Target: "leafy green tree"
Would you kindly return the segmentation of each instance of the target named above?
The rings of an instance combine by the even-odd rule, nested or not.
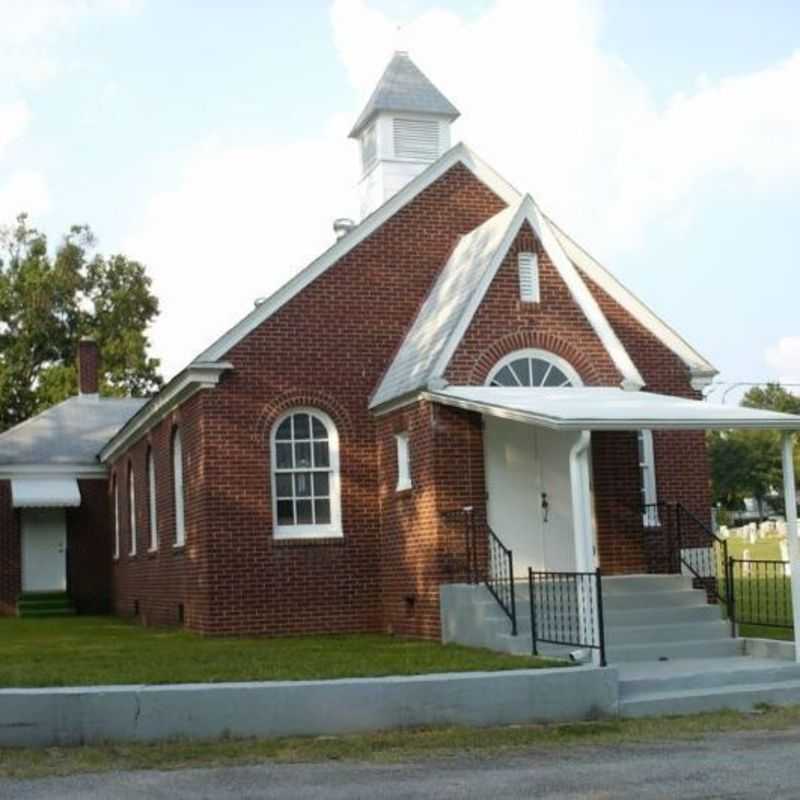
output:
[[[783,500],[780,490],[783,481],[780,436],[779,432],[764,430],[738,430],[734,431],[716,431],[709,434],[708,441],[712,470],[712,490],[714,502],[722,504],[723,508],[734,510],[742,507],[745,498],[752,497],[762,504],[776,489],[779,493],[777,498],[770,498],[771,503],[781,508]],[[800,414],[800,397],[791,393],[777,383],[770,383],[763,387],[754,387],[747,392],[740,403],[743,407],[766,409],[785,413]],[[795,470],[800,476],[800,453],[795,452]]]
[[[148,355],[149,343],[146,330],[158,314],[158,301],[151,291],[151,281],[142,265],[121,255],[106,257],[94,252],[95,240],[88,225],[73,226],[53,253],[49,252],[46,236],[30,226],[26,215],[20,215],[14,226],[0,230],[0,432],[77,392],[76,356],[79,339],[89,335],[97,341],[101,356],[100,392],[112,396],[146,396],[160,387],[159,361]]]

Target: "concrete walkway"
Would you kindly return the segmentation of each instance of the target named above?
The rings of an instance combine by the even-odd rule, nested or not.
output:
[[[775,733],[763,732],[717,735],[700,741],[609,747],[583,747],[540,749],[509,757],[431,761],[394,765],[339,763],[307,765],[271,765],[226,769],[128,773],[21,782],[0,781],[0,798],[19,800],[137,800],[142,797],[170,800],[254,800],[258,798],[281,800],[375,800],[406,800],[410,798],[519,800],[533,798],[548,800],[630,798],[635,800],[721,798],[762,800],[766,797],[800,798],[800,730]]]

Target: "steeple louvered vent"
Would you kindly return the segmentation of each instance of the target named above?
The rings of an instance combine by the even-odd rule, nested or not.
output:
[[[539,284],[538,261],[537,254],[532,252],[520,252],[518,256],[518,263],[520,294],[520,298],[522,302],[538,303],[540,299]]]
[[[393,122],[394,157],[433,161],[439,156],[439,122],[435,119],[427,120],[402,118],[394,117]]]

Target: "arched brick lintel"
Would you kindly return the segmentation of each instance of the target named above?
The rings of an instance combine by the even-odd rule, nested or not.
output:
[[[267,441],[272,427],[281,415],[293,408],[304,407],[316,408],[328,414],[336,426],[340,439],[344,436],[350,436],[353,432],[353,425],[349,414],[343,405],[338,402],[333,396],[320,392],[296,389],[284,392],[273,398],[263,406],[257,418],[254,430],[254,438],[261,442]]]
[[[585,385],[608,385],[608,381],[604,377],[595,364],[578,349],[565,340],[553,334],[534,331],[515,331],[494,341],[476,359],[470,371],[468,378],[469,385],[484,385],[491,370],[501,359],[515,351],[530,348],[536,348],[550,352],[568,361],[578,373]]]

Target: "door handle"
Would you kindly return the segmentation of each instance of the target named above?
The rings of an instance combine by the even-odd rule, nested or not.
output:
[[[541,506],[543,514],[543,522],[546,523],[548,522],[549,512],[549,503],[548,496],[546,492],[541,492]]]

